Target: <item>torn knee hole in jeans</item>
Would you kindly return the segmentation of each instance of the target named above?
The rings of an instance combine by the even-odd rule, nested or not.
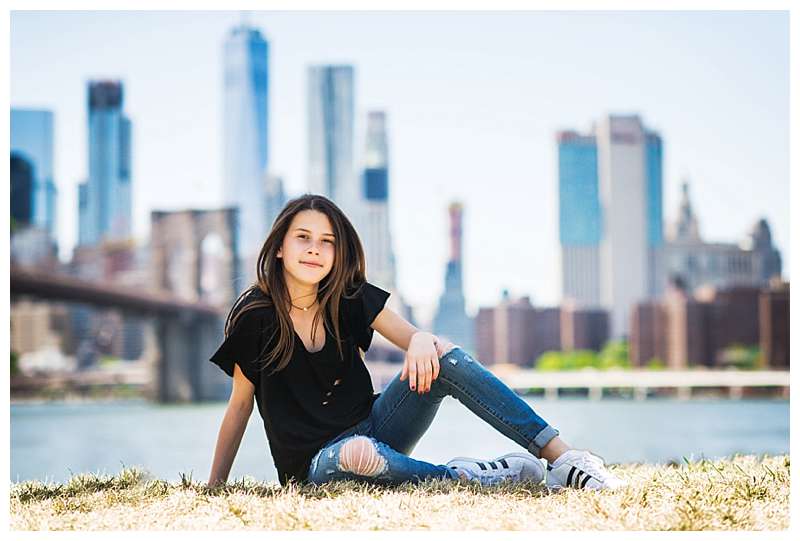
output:
[[[447,349],[440,355],[439,354],[439,359],[441,360],[454,350],[458,346],[454,344],[450,344],[452,345]],[[451,356],[449,360],[449,361],[452,365],[456,365],[458,361],[458,360],[455,356]]]
[[[342,471],[350,472],[359,475],[374,477],[384,472],[387,466],[386,459],[380,455],[374,442],[366,436],[358,436],[350,439],[344,443],[340,450],[339,459],[339,466]]]

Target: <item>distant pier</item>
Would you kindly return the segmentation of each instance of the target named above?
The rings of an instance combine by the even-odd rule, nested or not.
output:
[[[671,394],[682,400],[691,398],[694,391],[718,391],[732,399],[742,398],[749,389],[762,389],[772,391],[775,395],[789,399],[790,371],[698,370],[599,370],[591,369],[554,372],[529,369],[509,369],[507,365],[488,367],[500,380],[520,394],[527,394],[533,391],[543,392],[546,399],[557,399],[561,391],[586,391],[589,399],[601,399],[608,390],[628,390],[634,399],[643,400],[654,392]],[[376,390],[382,389],[402,369],[400,364],[368,363]]]

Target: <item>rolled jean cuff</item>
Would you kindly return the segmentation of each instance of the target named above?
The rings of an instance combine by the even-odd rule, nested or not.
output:
[[[538,458],[541,458],[541,449],[555,437],[559,434],[558,430],[549,425],[548,425],[538,433],[531,444],[529,445],[528,450]]]

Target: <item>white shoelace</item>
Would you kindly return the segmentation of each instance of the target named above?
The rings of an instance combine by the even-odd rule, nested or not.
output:
[[[612,475],[606,470],[602,459],[589,453],[581,453],[572,463],[574,466],[585,471],[587,473],[601,482]]]
[[[501,482],[505,480],[514,480],[517,478],[512,474],[505,473],[507,474],[478,474],[478,477],[481,483],[485,483],[489,484]]]
[[[477,480],[482,483],[490,483],[499,482],[508,479],[516,479],[517,475],[512,471],[493,470],[481,471],[480,473],[464,468],[458,468],[458,471],[465,472],[469,480]]]

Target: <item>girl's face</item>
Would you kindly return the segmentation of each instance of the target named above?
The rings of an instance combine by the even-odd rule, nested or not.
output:
[[[324,213],[314,210],[302,210],[295,215],[283,240],[282,246],[278,251],[277,256],[283,259],[284,272],[288,274],[287,278],[308,285],[318,284],[331,270],[334,262],[336,240],[329,219]]]

